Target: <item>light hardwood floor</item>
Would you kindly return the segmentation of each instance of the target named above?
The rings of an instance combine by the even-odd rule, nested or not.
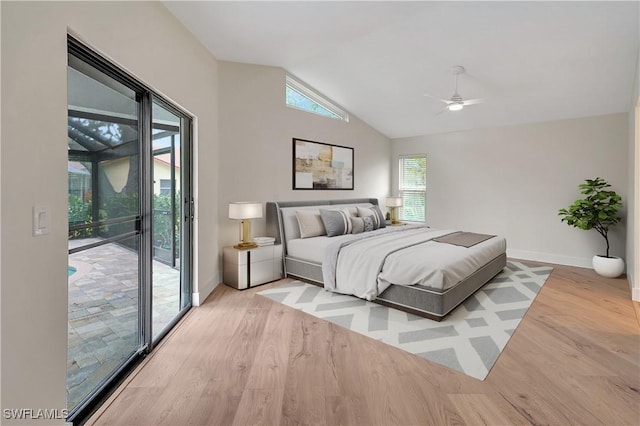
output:
[[[309,424],[328,425],[347,424],[370,425],[522,425],[533,424],[640,425],[640,328],[626,279],[603,279],[590,270],[555,265],[552,274],[484,382],[478,380],[256,295],[258,291],[282,283],[275,283],[240,292],[221,284],[200,308],[195,308],[87,424],[96,425],[212,425],[251,424],[278,425]]]

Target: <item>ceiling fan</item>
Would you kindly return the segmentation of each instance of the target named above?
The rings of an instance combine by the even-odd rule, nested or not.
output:
[[[457,111],[461,110],[466,106],[482,103],[484,99],[473,99],[465,100],[459,95],[458,90],[458,76],[465,73],[465,68],[459,65],[455,65],[451,71],[453,72],[455,81],[454,93],[450,99],[444,99],[438,98],[429,94],[424,95],[441,101],[447,105],[436,114],[439,114],[446,110],[453,111]]]

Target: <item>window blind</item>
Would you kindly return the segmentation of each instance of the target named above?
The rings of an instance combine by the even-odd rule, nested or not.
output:
[[[426,219],[426,155],[413,155],[409,156],[399,156],[399,188],[400,194],[403,200],[403,206],[400,210],[400,219],[408,221],[417,221],[424,222]]]

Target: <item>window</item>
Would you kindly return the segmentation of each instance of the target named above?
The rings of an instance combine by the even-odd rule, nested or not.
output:
[[[341,120],[348,122],[349,118],[347,113],[326,99],[287,75],[286,80],[286,105],[290,107],[302,110],[327,117]]]
[[[399,157],[399,191],[403,201],[403,206],[400,210],[400,220],[424,222],[426,219],[426,155],[408,155]]]
[[[163,195],[169,195],[171,192],[172,188],[171,183],[172,183],[171,179],[160,179],[160,194]]]

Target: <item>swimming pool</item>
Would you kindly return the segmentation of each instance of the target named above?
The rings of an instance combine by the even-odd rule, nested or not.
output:
[[[71,266],[68,266],[68,276],[70,276],[74,274],[77,270],[77,269]]]

